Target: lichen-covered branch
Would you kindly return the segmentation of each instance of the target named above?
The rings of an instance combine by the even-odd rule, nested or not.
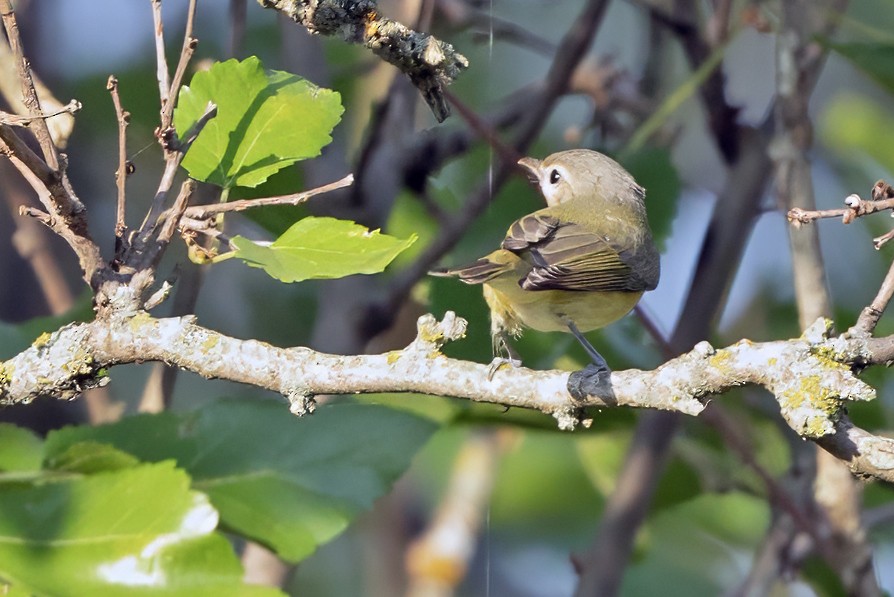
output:
[[[414,31],[402,24],[380,15],[374,0],[257,0],[261,6],[278,10],[312,33],[339,37],[345,41],[365,45],[378,56],[404,72],[419,90],[439,122],[444,121],[451,112],[443,91],[469,65],[468,60],[454,49],[452,45],[426,33]]]
[[[854,376],[849,365],[866,361],[867,339],[827,338],[828,325],[821,319],[802,338],[757,344],[744,340],[724,349],[714,349],[704,341],[689,352],[651,371],[629,370],[612,373],[610,395],[573,399],[568,390],[569,372],[504,367],[488,381],[486,365],[450,359],[439,352],[443,343],[464,336],[466,322],[449,312],[441,322],[428,315],[419,319],[417,339],[403,350],[376,355],[337,356],[300,347],[280,348],[259,341],[235,339],[198,325],[194,317],[156,319],[142,311],[134,316],[99,319],[90,323],[70,325],[41,338],[28,349],[0,365],[0,405],[27,402],[42,394],[69,399],[87,388],[105,384],[110,367],[125,363],[160,361],[211,378],[227,379],[275,391],[289,398],[294,413],[311,412],[315,395],[409,391],[538,410],[554,416],[563,430],[589,424],[585,407],[607,408],[621,406],[667,410],[698,416],[709,397],[745,384],[762,385],[776,396],[784,419],[800,435],[848,457],[852,469],[894,482],[894,464],[886,469],[889,454],[894,454],[894,440],[874,437],[851,426],[841,414],[844,401],[874,399],[875,390]],[[880,453],[870,457],[864,451],[867,446]]]

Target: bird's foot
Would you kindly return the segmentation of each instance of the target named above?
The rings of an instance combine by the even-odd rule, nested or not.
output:
[[[590,363],[582,370],[576,371],[570,374],[566,386],[573,399],[583,402],[590,396],[597,396],[605,402],[614,402],[614,394],[611,383],[611,371],[604,362],[600,365]]]
[[[506,365],[516,368],[521,367],[522,363],[520,359],[503,357],[495,357],[489,365],[487,372],[487,377],[488,381],[492,380],[497,370]]]

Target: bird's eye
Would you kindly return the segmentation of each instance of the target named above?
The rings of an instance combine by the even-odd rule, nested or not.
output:
[[[557,184],[561,178],[561,176],[558,170],[557,169],[553,169],[550,173],[549,178],[549,182],[552,184]]]

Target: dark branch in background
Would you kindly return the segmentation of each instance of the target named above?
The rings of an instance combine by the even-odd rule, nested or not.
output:
[[[665,26],[674,33],[682,47],[693,71],[697,70],[723,42],[728,25],[723,19],[729,17],[729,8],[724,1],[720,4],[710,21],[710,29],[717,33],[709,39],[701,32],[697,21],[700,11],[695,0],[682,0],[673,5],[673,13],[652,4],[658,4],[648,0],[639,0],[646,5],[655,21]],[[700,89],[704,108],[708,115],[708,123],[724,161],[730,165],[738,159],[740,139],[739,135],[740,129],[736,121],[740,109],[730,106],[726,100],[725,89],[725,77],[723,69],[718,68],[713,71]]]
[[[789,0],[781,5],[781,18],[776,37],[776,75],[775,132],[770,151],[774,164],[775,188],[780,209],[787,211],[793,208],[812,210],[816,208],[809,151],[813,143],[813,127],[807,107],[827,54],[815,39],[828,36],[847,6],[847,0]],[[829,568],[835,572],[848,594],[873,596],[881,594],[873,569],[872,552],[861,524],[862,487],[837,458],[793,437],[789,439],[792,463],[788,478],[796,480],[794,494],[805,510],[811,513],[815,530],[810,536],[810,549],[822,555]],[[832,307],[817,227],[789,227],[788,234],[792,258],[793,282],[800,327],[803,331],[818,317],[831,317]],[[789,561],[798,536],[793,533],[791,545],[781,546],[777,559]],[[779,516],[789,516],[788,512],[780,512]]]
[[[415,31],[378,13],[376,3],[370,0],[348,0],[344,1],[324,0],[317,2],[306,0],[257,0],[262,7],[276,9],[312,33],[339,37],[348,42],[364,45],[381,58],[404,72],[420,92],[440,123],[451,114],[443,91],[468,65],[467,59],[455,50],[451,44],[440,40],[429,34]]]
[[[520,115],[520,121],[514,139],[510,145],[515,152],[523,154],[538,135],[559,98],[563,95],[576,68],[584,58],[594,39],[608,3],[607,0],[590,0],[561,41],[548,73],[543,89],[535,96]],[[421,279],[457,244],[473,221],[479,217],[517,166],[514,162],[500,162],[491,179],[476,190],[452,219],[442,222],[439,234],[413,264],[399,274],[394,281],[384,304],[379,310],[393,313],[409,294],[413,286]]]

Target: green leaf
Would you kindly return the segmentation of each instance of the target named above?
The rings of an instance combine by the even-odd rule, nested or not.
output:
[[[682,186],[680,178],[671,160],[670,150],[664,148],[646,147],[627,154],[624,160],[624,165],[634,177],[638,183],[646,189],[646,199],[648,218],[656,243],[661,247],[670,232]]]
[[[837,43],[823,42],[826,46],[841,55],[866,74],[888,92],[894,94],[894,45],[887,43]]]
[[[131,454],[117,449],[110,445],[92,441],[86,441],[71,445],[64,451],[47,462],[47,468],[58,471],[92,474],[129,468],[140,465],[140,461]]]
[[[270,245],[260,245],[240,236],[234,237],[231,242],[236,249],[234,257],[241,259],[251,266],[262,268],[271,276],[284,282],[293,282],[311,279],[338,278],[355,274],[371,274],[380,272],[399,254],[415,242],[417,237],[413,235],[406,239],[400,239],[368,229],[353,222],[331,218],[307,217],[295,223],[286,232]]]
[[[820,119],[820,135],[825,145],[842,159],[863,162],[867,156],[890,172],[894,172],[894,157],[880,140],[888,138],[894,133],[894,120],[890,112],[874,101],[862,96],[846,92],[838,95],[830,103]]]
[[[62,596],[99,595],[184,595],[279,595],[277,590],[243,585],[241,567],[227,540],[214,532],[219,517],[205,495],[189,489],[189,478],[170,461],[90,476],[67,476],[48,482],[0,484],[0,576],[18,588],[37,594]]]
[[[47,455],[63,454],[71,445],[88,440],[109,443],[147,462],[173,458],[194,478],[194,487],[206,493],[220,513],[222,525],[271,547],[282,557],[295,563],[346,528],[350,521],[385,493],[438,426],[430,421],[407,413],[370,405],[344,404],[320,407],[312,417],[296,418],[279,402],[224,400],[188,414],[139,415],[102,427],[70,427],[50,434],[47,439]]]
[[[258,186],[274,173],[300,160],[319,155],[321,149],[331,141],[331,131],[340,120],[343,110],[338,92],[320,88],[300,77],[281,71],[265,71],[258,57],[250,57],[241,62],[234,59],[214,64],[209,70],[197,73],[189,85],[182,88],[174,114],[174,122],[178,135],[182,136],[204,113],[209,102],[217,105],[217,115],[207,123],[183,160],[183,166],[193,178],[227,188],[235,186]]]
[[[74,322],[83,322],[92,321],[94,314],[92,306],[92,293],[86,292],[77,298],[77,300],[70,310],[60,315],[33,318],[23,322],[12,324],[0,321],[0,358],[6,355],[14,355],[29,347],[41,334],[55,331],[67,324]]]
[[[40,470],[43,457],[43,440],[31,431],[9,423],[0,423],[0,471],[18,472],[35,471]]]

